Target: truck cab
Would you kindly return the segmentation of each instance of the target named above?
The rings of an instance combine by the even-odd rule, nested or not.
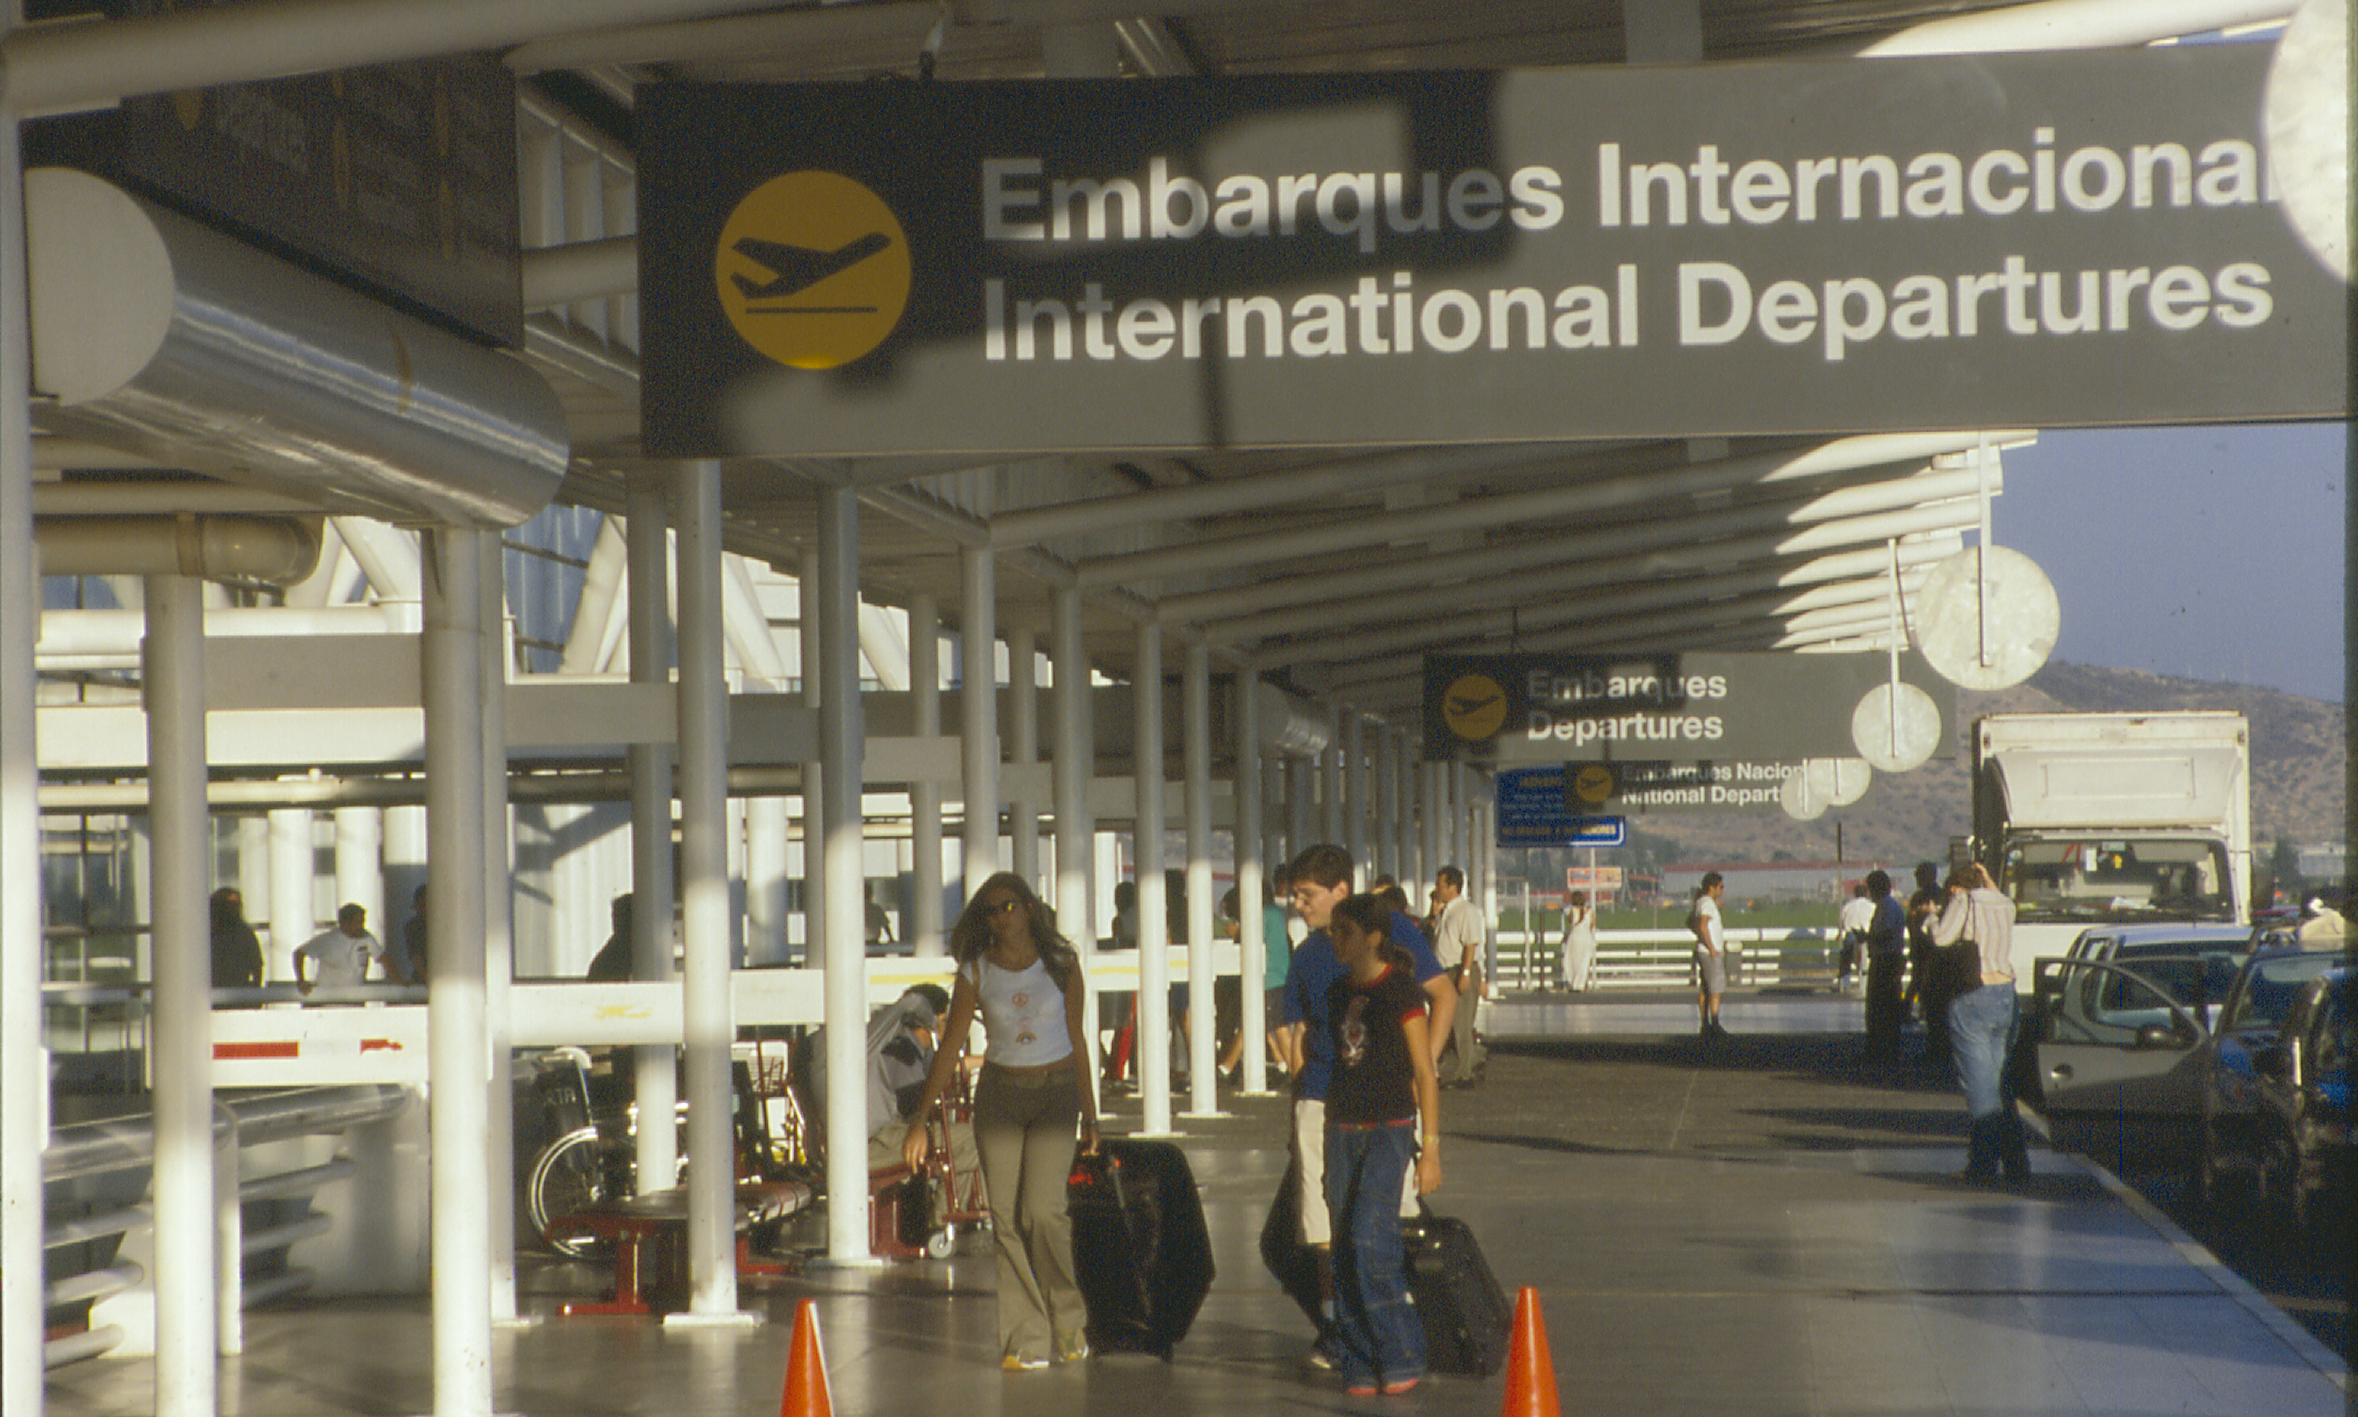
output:
[[[2013,956],[2017,980],[2030,981],[2038,958],[2064,955],[2084,930],[2145,923],[2248,923],[2251,866],[2248,731],[2242,715],[2229,712],[1991,714],[1974,724],[1974,853],[2017,906]]]

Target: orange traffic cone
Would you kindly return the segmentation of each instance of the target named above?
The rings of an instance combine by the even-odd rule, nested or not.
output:
[[[788,1364],[779,1417],[832,1417],[830,1389],[819,1342],[814,1300],[806,1299],[798,1307],[790,1347]]]
[[[1536,1289],[1525,1286],[1518,1291],[1509,1356],[1506,1367],[1507,1377],[1502,1417],[1560,1417],[1561,1410],[1547,1337]]]

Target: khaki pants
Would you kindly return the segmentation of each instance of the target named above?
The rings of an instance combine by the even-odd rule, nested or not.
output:
[[[1079,1345],[1086,1326],[1086,1310],[1074,1277],[1072,1235],[1067,1209],[1067,1182],[1076,1150],[1079,1110],[1075,1079],[1070,1066],[1039,1074],[1020,1074],[985,1066],[975,1091],[974,1128],[992,1217],[997,1264],[999,1329],[1003,1353],[1046,1358]]]

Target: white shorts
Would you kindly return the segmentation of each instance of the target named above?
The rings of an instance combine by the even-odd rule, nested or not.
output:
[[[1324,1099],[1297,1099],[1293,1105],[1293,1147],[1297,1173],[1301,1178],[1300,1206],[1304,1244],[1315,1246],[1331,1245],[1331,1219],[1324,1191],[1325,1107]],[[1413,1164],[1404,1175],[1400,1215],[1415,1218],[1420,1212],[1416,1173]]]

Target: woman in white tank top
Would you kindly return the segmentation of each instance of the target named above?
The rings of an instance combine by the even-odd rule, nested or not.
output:
[[[998,1274],[998,1313],[1004,1368],[1023,1371],[1087,1357],[1086,1311],[1074,1277],[1071,1232],[1066,1216],[1066,1183],[1076,1149],[1094,1153],[1099,1142],[1092,1072],[1076,1054],[1074,1041],[1082,1036],[1086,981],[1076,954],[1056,930],[1053,913],[1018,875],[1002,872],[985,881],[952,929],[951,946],[959,967],[942,1039],[915,1115],[923,1118],[945,1092],[979,1009],[987,1031],[987,1062],[976,1087],[974,1125],[993,1222]],[[925,1128],[910,1129],[903,1157],[913,1169],[923,1165],[930,1143]]]

